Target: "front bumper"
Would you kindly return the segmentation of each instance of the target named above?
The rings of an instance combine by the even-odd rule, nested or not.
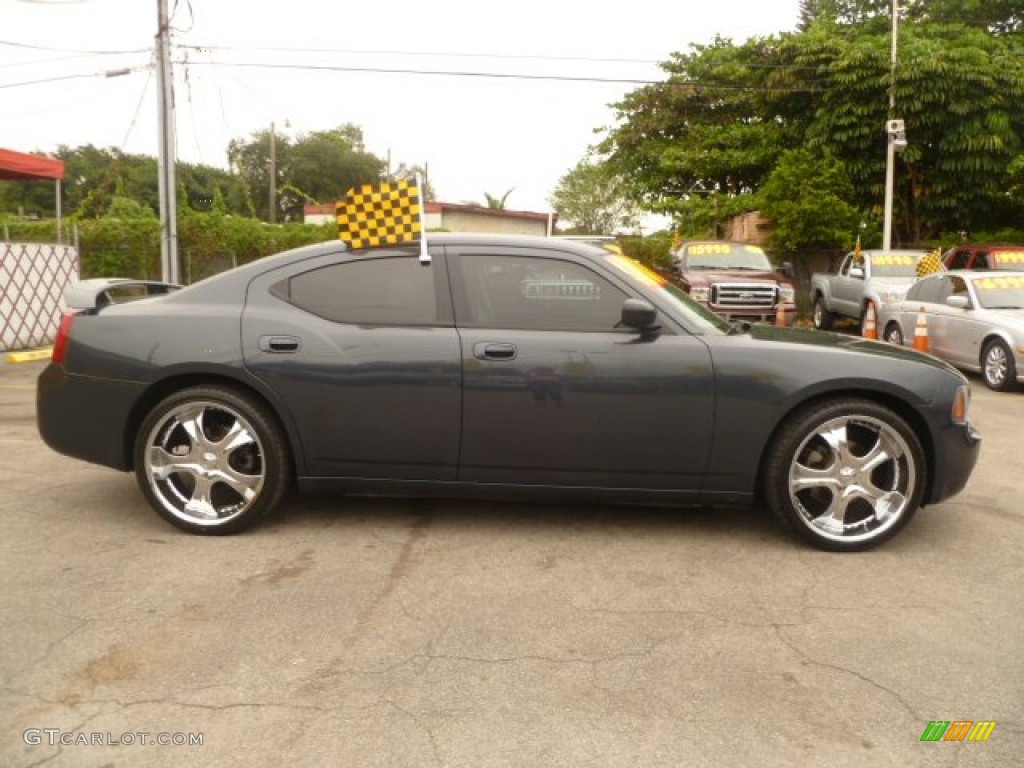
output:
[[[968,424],[951,426],[940,433],[936,442],[934,475],[929,496],[925,503],[938,503],[959,493],[966,485],[980,455],[981,436],[968,421]]]

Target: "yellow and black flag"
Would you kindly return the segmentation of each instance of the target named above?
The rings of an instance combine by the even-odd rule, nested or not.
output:
[[[946,271],[941,258],[941,249],[937,248],[919,259],[916,265],[916,275],[918,278],[938,272]]]
[[[418,177],[414,180],[402,180],[395,182],[382,182],[376,185],[366,184],[357,189],[350,189],[344,198],[336,204],[336,213],[340,239],[354,250],[421,241],[420,260],[425,263],[429,262],[424,233],[421,187]]]

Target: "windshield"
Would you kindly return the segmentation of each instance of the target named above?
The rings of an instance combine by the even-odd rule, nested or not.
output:
[[[606,257],[606,261],[618,271],[639,282],[649,290],[656,293],[655,299],[671,306],[676,313],[687,317],[701,332],[713,329],[728,333],[731,327],[729,323],[694,300],[683,290],[638,261],[622,255],[613,254]]]
[[[1024,308],[1024,277],[984,277],[975,279],[973,282],[980,306],[989,309],[1017,309]]]
[[[688,268],[695,269],[772,271],[772,266],[765,253],[760,247],[738,243],[693,243],[683,247],[682,252]]]
[[[873,277],[917,277],[916,270],[917,262],[923,254],[911,253],[876,253],[871,256],[871,269]]]

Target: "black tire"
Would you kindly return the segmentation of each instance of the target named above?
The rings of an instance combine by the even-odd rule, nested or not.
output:
[[[1017,388],[1015,361],[1012,352],[1005,342],[1000,339],[993,339],[986,343],[983,349],[981,359],[981,370],[984,383],[992,390],[1003,392],[1012,391]]]
[[[904,339],[901,328],[897,322],[893,321],[887,325],[884,334],[883,340],[897,346],[904,346]]]
[[[290,480],[290,453],[284,433],[273,413],[259,400],[243,392],[220,386],[196,386],[174,393],[157,404],[145,418],[136,436],[134,452],[136,481],[151,507],[175,526],[192,533],[223,535],[236,533],[252,526],[275,508],[287,490]]]
[[[772,511],[789,527],[817,548],[833,551],[862,551],[888,541],[910,521],[920,504],[927,480],[927,467],[919,438],[904,420],[892,410],[873,401],[856,398],[835,398],[814,404],[793,414],[784,422],[766,453],[763,477],[765,498]],[[887,458],[870,467],[870,460],[884,452]]]
[[[823,301],[823,297],[819,294],[815,298],[812,309],[812,318],[814,327],[820,330],[832,330],[835,317],[833,313],[826,309]]]

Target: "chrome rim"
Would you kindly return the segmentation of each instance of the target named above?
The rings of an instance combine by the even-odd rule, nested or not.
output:
[[[262,446],[252,425],[236,411],[220,403],[209,401],[195,401],[180,405],[165,414],[148,434],[146,446],[145,469],[151,489],[161,505],[171,514],[190,523],[203,526],[217,526],[236,518],[250,508],[258,499],[264,483],[265,475]]]
[[[820,300],[815,302],[813,309],[813,321],[815,326],[820,328],[822,321],[822,309]]]
[[[896,430],[881,420],[865,415],[848,415],[824,422],[806,437],[797,449],[789,474],[790,498],[802,522],[816,534],[828,540],[851,542],[867,540],[880,535],[897,523],[909,507],[915,491],[917,467],[908,444]]]
[[[1007,366],[1008,364],[1006,352],[1002,346],[998,344],[994,344],[987,350],[985,361],[985,377],[992,385],[999,386],[1005,381],[1007,374]]]
[[[903,342],[902,333],[898,326],[892,325],[888,330],[885,338],[890,344],[902,346]]]

